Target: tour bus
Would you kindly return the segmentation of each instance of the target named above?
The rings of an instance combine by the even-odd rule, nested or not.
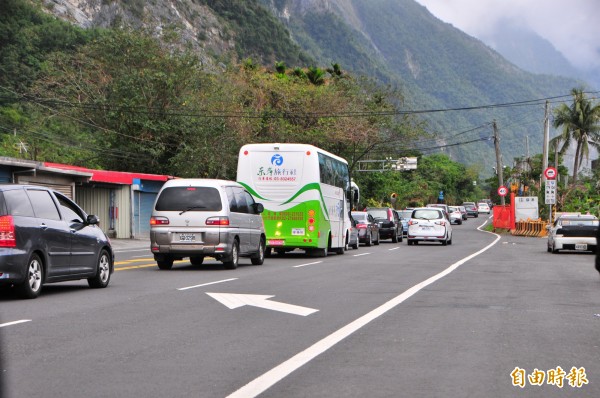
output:
[[[270,143],[245,145],[240,149],[237,173],[237,181],[248,190],[251,195],[264,206],[263,219],[267,240],[267,248],[266,255],[270,255],[272,250],[281,255],[288,251],[300,249],[313,256],[326,256],[329,250],[342,255],[348,247],[349,232],[351,228],[350,215],[352,204],[358,193],[351,188],[357,184],[351,184],[347,161],[342,158],[311,145],[303,144],[286,144]]]

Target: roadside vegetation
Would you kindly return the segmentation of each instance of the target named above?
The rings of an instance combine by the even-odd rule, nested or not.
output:
[[[360,187],[365,205],[389,205],[391,193],[397,193],[396,207],[417,206],[437,201],[438,194],[443,191],[446,204],[491,197],[497,187],[492,180],[480,181],[478,167],[463,165],[442,154],[426,155],[415,151],[413,142],[430,137],[422,120],[400,112],[405,93],[350,74],[335,62],[327,66],[305,65],[286,65],[285,61],[310,62],[307,58],[282,51],[268,54],[271,65],[264,65],[249,57],[225,67],[220,73],[204,68],[197,55],[187,48],[176,45],[176,34],[165,35],[160,41],[144,30],[81,29],[48,15],[26,0],[5,0],[0,15],[0,155],[18,158],[65,163],[84,167],[196,177],[235,179],[238,151],[243,144],[254,142],[300,142],[313,144],[348,159],[353,177]],[[563,207],[594,205],[598,200],[598,185],[584,173],[573,187],[564,190]],[[413,171],[359,172],[358,161],[372,159],[399,158],[404,156],[418,157],[418,169]],[[260,53],[260,47],[244,52],[251,42],[242,42],[237,49],[240,56]],[[533,181],[541,171],[532,167],[530,176],[518,176]],[[228,14],[230,19],[248,30],[243,19]],[[591,116],[590,126],[597,126],[597,116]],[[242,1],[236,5],[247,11]],[[220,2],[207,2],[216,7]],[[584,156],[586,146],[579,153]]]

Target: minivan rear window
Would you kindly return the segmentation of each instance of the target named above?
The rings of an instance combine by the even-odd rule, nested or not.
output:
[[[221,211],[222,207],[221,198],[218,189],[211,187],[194,187],[184,186],[182,187],[173,187],[165,188],[160,194],[157,200],[155,208],[158,211]]]

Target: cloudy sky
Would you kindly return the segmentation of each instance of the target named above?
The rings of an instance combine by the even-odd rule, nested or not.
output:
[[[438,18],[477,38],[483,36],[499,22],[509,20],[518,27],[529,28],[552,43],[574,66],[584,70],[588,70],[600,67],[600,0],[415,0],[419,3],[427,7],[430,12]]]

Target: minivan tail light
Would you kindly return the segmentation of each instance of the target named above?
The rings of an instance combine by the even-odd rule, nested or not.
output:
[[[207,224],[205,225],[211,225],[226,226],[230,225],[229,218],[225,216],[220,216],[222,217],[215,217],[207,218],[205,223]]]
[[[165,217],[156,217],[152,216],[150,219],[150,225],[169,225],[169,219]]]
[[[9,215],[5,216],[0,216],[0,247],[16,247],[16,242],[15,229],[14,224],[13,217]]]

